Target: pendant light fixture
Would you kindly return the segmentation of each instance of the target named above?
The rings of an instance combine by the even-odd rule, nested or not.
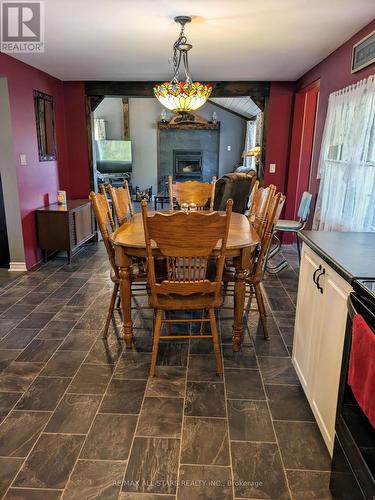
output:
[[[190,75],[188,60],[188,52],[192,47],[184,34],[185,24],[191,22],[191,17],[187,16],[178,16],[174,18],[175,22],[181,25],[181,29],[179,37],[173,45],[173,56],[172,61],[174,70],[174,74],[171,81],[155,85],[154,90],[155,95],[162,105],[173,112],[182,114],[191,112],[196,110],[205,104],[211,93],[212,89],[212,85],[199,82],[193,82]],[[183,64],[185,78],[184,82],[179,80],[179,73],[181,64]]]

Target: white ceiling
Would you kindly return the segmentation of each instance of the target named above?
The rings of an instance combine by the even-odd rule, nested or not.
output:
[[[64,80],[162,80],[171,78],[171,71],[168,61],[173,43],[178,35],[178,26],[172,21],[175,15],[194,15],[194,21],[187,26],[188,39],[194,45],[190,55],[191,72],[195,80],[295,80],[343,43],[375,17],[375,0],[191,0],[187,1],[165,0],[45,0],[46,18],[46,29],[45,54],[16,55],[17,58]]]
[[[215,103],[239,114],[246,118],[250,119],[254,117],[262,111],[260,109],[250,97],[230,97],[228,98],[210,98],[210,102]]]

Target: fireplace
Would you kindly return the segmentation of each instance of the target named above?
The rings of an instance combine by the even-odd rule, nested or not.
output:
[[[219,166],[219,143],[220,129],[219,124],[209,124],[199,127],[195,125],[188,126],[164,124],[159,122],[158,127],[159,131],[158,138],[158,191],[162,193],[165,189],[165,180],[171,175],[174,181],[183,182],[187,180],[196,180],[202,182],[210,182],[213,176],[218,176]]]
[[[182,150],[173,150],[173,179],[176,181],[195,180],[202,181],[202,152],[198,151]]]

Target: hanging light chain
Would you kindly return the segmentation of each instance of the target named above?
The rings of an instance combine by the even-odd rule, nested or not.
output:
[[[177,16],[173,19],[182,26],[178,38],[173,45],[173,52],[169,60],[173,70],[173,76],[171,81],[155,85],[154,90],[155,96],[163,106],[175,113],[179,113],[183,114],[192,112],[204,105],[211,93],[212,89],[212,85],[192,81],[190,74],[188,59],[188,53],[192,46],[187,40],[185,33],[185,24],[192,21],[191,16]],[[179,73],[181,65],[184,65],[185,80],[179,81]]]
[[[172,62],[174,70],[174,74],[171,82],[177,83],[179,80],[179,69],[182,61],[184,65],[184,69],[186,82],[191,82],[191,78],[190,73],[188,61],[188,53],[186,48],[182,48],[182,46],[187,45],[187,38],[184,32],[185,28],[185,24],[182,22],[179,37],[175,42],[173,46],[173,53]]]

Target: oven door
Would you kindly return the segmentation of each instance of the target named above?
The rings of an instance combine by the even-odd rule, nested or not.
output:
[[[348,374],[352,333],[352,320],[355,314],[359,313],[363,316],[366,322],[374,328],[375,324],[375,305],[357,294],[351,293],[348,299],[348,316],[344,346],[339,389],[335,436],[335,442],[333,455],[330,488],[334,498],[348,500],[375,499],[375,484],[374,480],[375,464],[375,431],[355,399],[348,383]]]

